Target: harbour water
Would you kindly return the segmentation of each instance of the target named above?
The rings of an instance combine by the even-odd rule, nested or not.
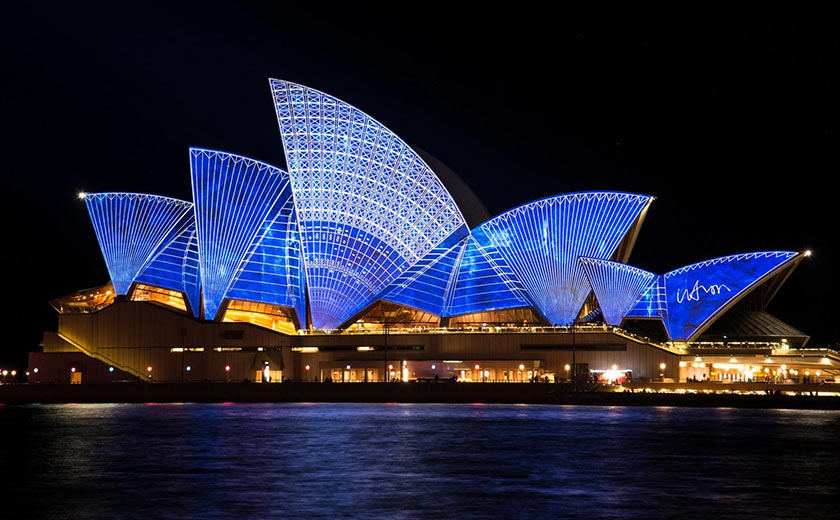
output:
[[[840,411],[453,404],[105,404],[0,406],[0,458],[5,476],[0,508],[34,518],[676,518],[832,518],[840,515]]]

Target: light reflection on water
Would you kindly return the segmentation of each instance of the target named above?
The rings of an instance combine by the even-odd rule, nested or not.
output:
[[[1,459],[5,473],[17,477],[3,487],[4,503],[15,502],[38,518],[184,517],[189,518],[343,517],[390,518],[452,517],[629,518],[721,516],[762,517],[838,516],[840,507],[831,501],[840,494],[840,412],[677,408],[484,405],[308,404],[180,404],[7,406],[0,409]]]

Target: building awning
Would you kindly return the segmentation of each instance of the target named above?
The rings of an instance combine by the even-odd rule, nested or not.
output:
[[[796,348],[804,346],[810,338],[808,335],[764,311],[730,311],[719,319],[702,335],[698,341],[727,341],[731,342],[742,341],[779,342],[785,338],[790,346]]]

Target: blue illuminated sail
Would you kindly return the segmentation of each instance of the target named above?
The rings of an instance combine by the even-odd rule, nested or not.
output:
[[[531,301],[552,324],[567,325],[573,322],[591,291],[578,258],[585,257],[610,260],[627,233],[652,200],[651,196],[614,192],[583,192],[551,197],[535,201],[510,210],[479,226],[524,286]]]
[[[642,270],[622,263],[599,259],[581,258],[580,261],[582,265],[599,304],[605,323],[616,326],[620,325],[624,317],[630,310],[644,291],[657,276],[653,273]]]
[[[524,288],[505,261],[488,241],[480,229],[476,229],[467,240],[466,246],[460,260],[454,286],[454,290],[445,313],[446,316],[455,316],[479,312],[512,308],[527,307],[531,305],[524,295]]]
[[[161,247],[176,225],[193,206],[190,202],[154,195],[126,193],[96,193],[84,195],[84,199],[116,293],[125,296],[137,275]]]
[[[277,204],[282,204],[281,196],[288,183],[288,176],[283,170],[259,161],[219,151],[190,148],[190,159],[195,216],[198,239],[204,313],[205,319],[214,319],[223,300],[257,235]]]
[[[199,315],[200,295],[200,287],[198,257],[198,247],[195,226],[194,212],[188,211],[174,229],[171,237],[137,277],[134,281],[182,292],[188,304],[195,316]]]
[[[294,308],[300,324],[304,325],[306,320],[304,288],[305,284],[297,222],[295,216],[290,183],[286,183],[272,214],[269,214],[245,255],[246,260],[241,266],[230,289],[224,297],[228,298],[274,304]]]
[[[293,189],[303,251],[311,318],[314,327],[324,329],[336,328],[367,305],[396,279],[464,224],[464,218],[451,196],[430,168],[408,145],[380,123],[349,104],[314,89],[288,82],[272,79],[270,83]]]
[[[466,238],[467,232],[465,227],[458,232],[454,233],[449,238],[433,249],[422,259],[416,263],[392,283],[382,296],[384,300],[418,309],[440,316],[445,316],[454,287],[454,282],[462,253],[467,242]]]
[[[710,321],[752,289],[797,257],[797,253],[788,251],[772,251],[741,254],[723,257],[689,265],[665,274],[662,278],[667,300],[667,317],[665,325],[671,340],[693,341],[704,329]]]
[[[642,319],[657,318],[665,319],[667,315],[667,305],[664,287],[661,282],[662,276],[660,275],[653,279],[647,287],[642,292],[625,317]]]

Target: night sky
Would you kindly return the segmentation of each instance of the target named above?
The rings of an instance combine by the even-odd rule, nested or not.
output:
[[[26,352],[37,348],[43,330],[56,330],[55,313],[46,301],[73,291],[105,283],[109,278],[79,191],[134,191],[191,199],[187,147],[219,148],[282,166],[286,164],[267,80],[271,76],[317,88],[359,107],[402,137],[440,159],[465,180],[494,215],[533,199],[571,191],[609,189],[656,195],[629,263],[659,273],[716,256],[762,250],[812,250],[767,310],[812,336],[811,347],[839,341],[837,197],[840,44],[837,14],[818,4],[777,9],[761,5],[687,8],[667,5],[554,13],[479,10],[471,11],[434,10],[423,3],[393,5],[393,12],[358,11],[356,6],[323,11],[283,3],[273,8],[205,1],[193,7],[146,3],[131,9],[118,2],[88,8],[69,3],[8,2],[1,20],[3,159],[6,296],[0,364],[25,365]]]

